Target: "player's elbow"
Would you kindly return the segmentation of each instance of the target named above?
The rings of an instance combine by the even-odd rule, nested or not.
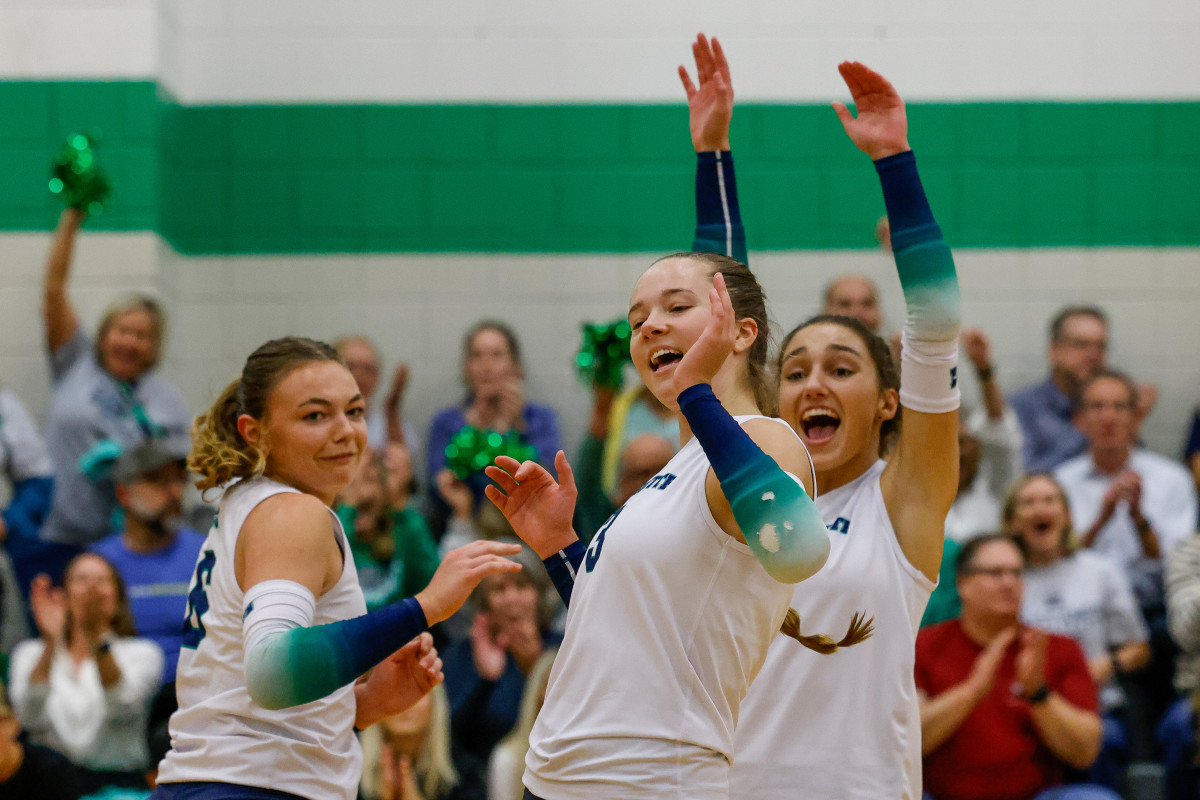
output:
[[[298,704],[290,699],[294,692],[287,691],[289,683],[284,676],[278,675],[261,664],[257,665],[247,664],[245,671],[246,687],[251,700],[257,705],[267,710],[274,711],[282,710]]]
[[[823,525],[819,531],[813,531],[807,540],[790,549],[787,557],[777,558],[770,554],[762,561],[766,570],[773,579],[782,583],[797,584],[813,576],[826,564],[830,550],[830,544]]]

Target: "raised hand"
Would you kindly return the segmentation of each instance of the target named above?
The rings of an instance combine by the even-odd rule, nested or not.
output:
[[[738,333],[738,323],[724,279],[720,272],[713,276],[713,285],[710,291],[710,318],[700,336],[684,355],[675,369],[672,378],[677,394],[697,383],[710,383],[732,352]]]
[[[836,101],[832,104],[849,137],[858,148],[875,160],[909,150],[905,104],[896,90],[885,78],[859,62],[843,62],[838,69],[850,91],[856,107],[856,118],[843,103]]]
[[[430,633],[422,633],[372,669],[366,681],[366,693],[370,699],[373,713],[381,719],[403,712],[413,705],[443,680],[442,663]]]
[[[415,596],[423,609],[427,622],[431,626],[446,619],[458,610],[481,580],[491,574],[520,571],[522,565],[506,557],[518,554],[521,550],[519,544],[480,540],[448,552],[427,587]]]
[[[394,370],[390,389],[385,401],[385,406],[389,409],[399,409],[407,386],[410,372],[410,366],[406,363],[399,363]]]
[[[495,465],[487,466],[485,473],[494,483],[485,488],[486,495],[505,516],[519,537],[543,559],[569,545],[578,538],[571,527],[577,493],[573,472],[562,450],[556,454],[555,465],[558,476],[557,480],[534,461],[519,462],[506,456],[497,457]]]
[[[1015,677],[1021,685],[1025,695],[1029,696],[1045,685],[1045,671],[1048,636],[1046,632],[1030,628],[1024,630],[1021,636],[1021,648],[1015,661]]]
[[[438,492],[450,507],[454,518],[470,520],[473,512],[475,499],[470,487],[460,480],[449,469],[442,469],[435,477]]]
[[[688,99],[691,136],[696,152],[720,150],[730,150],[729,133],[733,108],[733,92],[728,64],[719,41],[714,37],[710,42],[701,32],[692,46],[699,86],[693,83],[685,67],[680,64],[678,71]]]
[[[978,370],[982,370],[990,366],[990,354],[991,344],[989,338],[980,328],[970,328],[963,331],[962,336],[962,343],[964,352]]]
[[[49,577],[44,574],[40,574],[32,581],[30,593],[30,603],[36,626],[44,641],[51,645],[61,644],[65,639],[66,616],[66,606],[65,595],[62,589],[54,587]]]
[[[487,611],[481,611],[475,616],[470,633],[473,659],[478,675],[486,681],[496,681],[501,677],[507,664],[507,651],[493,636],[491,629],[492,621]]]

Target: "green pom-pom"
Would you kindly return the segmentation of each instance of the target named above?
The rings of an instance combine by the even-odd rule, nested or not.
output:
[[[474,474],[481,472],[500,455],[508,456],[518,461],[536,460],[538,450],[515,432],[501,434],[492,430],[480,429],[467,425],[457,431],[451,438],[445,450],[446,465],[461,481]]]
[[[111,194],[111,183],[105,171],[98,165],[94,149],[99,140],[98,133],[85,134],[79,133],[69,137],[53,159],[49,190],[61,198],[66,206],[93,215],[102,213],[109,201]]]
[[[582,327],[582,346],[576,357],[576,368],[581,379],[586,383],[606,388],[618,389],[622,388],[624,365],[630,361],[630,349],[631,329],[628,321],[623,319],[604,324],[585,323]]]

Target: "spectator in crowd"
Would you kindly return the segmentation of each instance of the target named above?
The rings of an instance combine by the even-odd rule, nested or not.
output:
[[[1092,679],[1097,684],[1104,731],[1102,750],[1090,773],[1092,780],[1119,791],[1130,754],[1129,731],[1125,718],[1126,696],[1116,678],[1142,669],[1150,662],[1149,634],[1127,579],[1117,566],[1098,554],[1073,547],[1069,507],[1062,489],[1050,475],[1036,474],[1024,478],[1011,490],[1004,507],[1004,525],[1023,547],[1027,561],[1021,615],[1023,624],[1073,638],[1083,649]]]
[[[1068,769],[1088,769],[1100,751],[1102,732],[1095,690],[1083,653],[1072,639],[1019,625],[1024,561],[1018,546],[1006,536],[995,534],[973,539],[963,547],[958,566],[958,587],[962,602],[962,617],[921,630],[916,643],[915,677],[919,691],[925,791],[935,800],[975,800],[1033,798],[1040,800],[1117,800],[1111,790],[1091,785],[1062,786]]]
[[[1183,458],[1184,463],[1190,470],[1198,490],[1200,490],[1200,407],[1193,411],[1187,440],[1184,447]]]
[[[362,737],[364,765],[360,794],[367,800],[485,800],[486,792],[481,778],[474,774],[464,774],[455,767],[450,730],[450,713],[445,688],[439,685],[402,713],[389,717],[364,731]]]
[[[382,451],[389,442],[396,442],[407,446],[410,452],[416,453],[420,451],[420,441],[415,427],[403,418],[403,399],[409,376],[409,366],[405,363],[398,364],[392,375],[392,383],[381,408],[376,408],[373,403],[382,369],[379,352],[371,340],[362,335],[349,335],[336,340],[333,345],[349,368],[361,391],[368,411],[367,419],[368,445]]]
[[[462,370],[467,394],[461,404],[443,409],[433,417],[428,438],[428,474],[436,486],[431,493],[430,523],[439,538],[445,531],[450,508],[438,487],[443,482],[438,476],[446,467],[445,449],[455,433],[467,425],[500,433],[516,432],[536,450],[538,462],[550,466],[562,444],[557,416],[551,408],[527,401],[523,384],[524,376],[519,343],[514,332],[504,323],[486,320],[475,324],[464,337]],[[488,482],[483,472],[468,476],[466,482],[472,492],[473,506],[477,506]]]
[[[153,701],[147,723],[148,737],[164,734],[170,715],[176,710],[175,673],[183,637],[183,624],[189,588],[204,540],[203,534],[183,526],[183,498],[187,482],[186,451],[172,448],[166,441],[149,440],[121,455],[113,469],[112,478],[116,485],[116,496],[123,513],[123,528],[90,549],[103,557],[116,569],[128,594],[130,610],[138,635],[157,644],[163,653],[162,683]]]
[[[1200,762],[1197,751],[1198,716],[1200,712],[1200,533],[1196,533],[1168,555],[1166,570],[1166,596],[1170,632],[1180,649],[1175,672],[1175,686],[1180,696],[1167,712],[1159,727],[1159,739],[1167,757],[1167,800],[1194,800],[1200,796]]]
[[[83,792],[71,763],[61,754],[50,748],[33,743],[21,728],[20,721],[5,700],[0,700],[0,799],[13,800],[77,800]]]
[[[31,582],[39,566],[38,557],[41,551],[38,535],[50,507],[53,487],[53,469],[48,449],[32,418],[16,394],[6,388],[0,388],[0,463],[7,486],[8,505],[0,513],[0,541],[11,558],[16,574],[11,586],[5,585],[5,590],[19,591],[19,597],[27,597]],[[14,610],[7,602],[3,611],[6,621]],[[7,624],[0,639],[7,642],[8,628]],[[0,651],[8,653],[12,648],[0,644]]]
[[[533,724],[543,704],[549,675],[558,648],[552,648],[544,651],[538,661],[528,675],[517,721],[510,733],[493,749],[487,771],[488,800],[522,800],[524,793],[522,777]]]
[[[639,380],[637,385],[617,395],[609,394],[611,401],[602,439],[602,457],[599,487],[604,496],[611,498],[620,494],[619,483],[621,479],[622,459],[628,446],[636,439],[648,434],[671,443],[672,453],[678,449],[679,429],[674,413],[664,406]],[[586,533],[580,530],[581,536],[587,537],[594,533],[594,529]],[[594,398],[603,405],[603,396],[598,398],[594,389]],[[586,436],[584,446],[589,445]]]
[[[1105,365],[1108,345],[1108,320],[1103,311],[1093,306],[1070,306],[1060,310],[1050,322],[1048,356],[1050,375],[1044,382],[1026,388],[1012,396],[1011,403],[1021,423],[1024,438],[1023,455],[1025,470],[1032,472],[1045,472],[1082,453],[1087,446],[1083,436],[1072,424],[1072,400],[1084,382]]]
[[[872,334],[880,335],[883,321],[882,312],[879,306],[877,288],[872,280],[862,275],[849,274],[837,277],[825,287],[823,297],[824,305],[822,314],[854,317],[863,323]]]
[[[540,588],[524,570],[505,576],[494,576],[483,581],[476,591],[477,611],[467,640],[454,643],[444,651],[445,683],[452,711],[451,724],[457,752],[461,753],[463,769],[483,774],[493,748],[516,724],[528,677],[545,650],[557,643],[557,638],[546,634],[546,621],[542,612]]]
[[[148,758],[146,727],[150,701],[159,687],[163,669],[163,653],[153,641],[137,638],[122,579],[112,565],[96,553],[83,553],[67,564],[64,589],[54,589],[46,576],[38,576],[31,589],[31,605],[41,638],[25,641],[14,651],[10,665],[10,690],[18,718],[33,741],[60,751],[78,767],[86,792],[110,785],[144,789]]]
[[[18,643],[30,635],[26,615],[26,608],[12,563],[7,554],[0,547],[0,675],[6,674],[7,659]]]
[[[603,475],[603,460],[610,431],[614,390],[593,386],[593,407],[588,429],[581,446],[577,474],[578,497],[576,507],[576,528],[582,541],[588,542],[611,515],[670,461],[677,449],[678,436],[677,425],[673,438],[666,438],[658,432],[644,432],[623,443],[619,451],[618,468],[613,490],[608,490]]]
[[[1161,580],[1162,556],[1194,531],[1197,515],[1196,489],[1190,475],[1180,464],[1134,445],[1138,421],[1136,385],[1124,374],[1105,369],[1097,371],[1080,385],[1074,420],[1086,443],[1086,452],[1062,464],[1053,472],[1065,492],[1081,545],[1109,558],[1123,570],[1130,581],[1148,622],[1164,614]]]
[[[67,291],[74,238],[86,215],[68,208],[59,220],[46,268],[43,304],[46,342],[54,388],[46,414],[45,434],[54,468],[56,487],[49,515],[41,532],[42,538],[59,546],[57,557],[45,566],[53,578],[60,574],[62,564],[79,551],[111,533],[116,500],[108,470],[121,450],[130,448],[147,439],[179,439],[185,447],[191,420],[181,394],[175,385],[154,371],[162,353],[166,317],[157,301],[145,295],[128,296],[113,304],[102,319],[94,341],[84,334]]]
[[[414,484],[412,460],[405,444],[391,442],[383,452],[369,450],[356,477],[339,498],[337,513],[345,531],[349,534],[351,550],[368,611],[417,594],[428,584],[439,564],[437,547],[423,517],[411,504],[411,492]]]

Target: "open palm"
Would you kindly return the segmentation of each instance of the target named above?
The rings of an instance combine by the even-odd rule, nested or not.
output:
[[[542,466],[532,461],[520,462],[505,456],[497,457],[495,464],[486,468],[484,473],[495,482],[486,487],[485,493],[509,521],[517,535],[543,559],[567,546],[577,538],[572,528],[572,523],[577,493],[572,471],[563,451],[558,451],[554,464],[559,475],[557,480]]]
[[[875,160],[909,150],[905,104],[892,84],[879,74],[859,62],[843,62],[838,69],[851,93],[857,112],[856,118],[843,103],[836,102],[832,104],[849,137],[858,148]]]
[[[688,99],[690,128],[694,147],[697,152],[730,149],[729,134],[733,105],[733,92],[728,63],[718,40],[714,37],[710,42],[702,32],[692,46],[696,69],[698,86],[693,83],[685,67],[680,64],[678,71]]]

